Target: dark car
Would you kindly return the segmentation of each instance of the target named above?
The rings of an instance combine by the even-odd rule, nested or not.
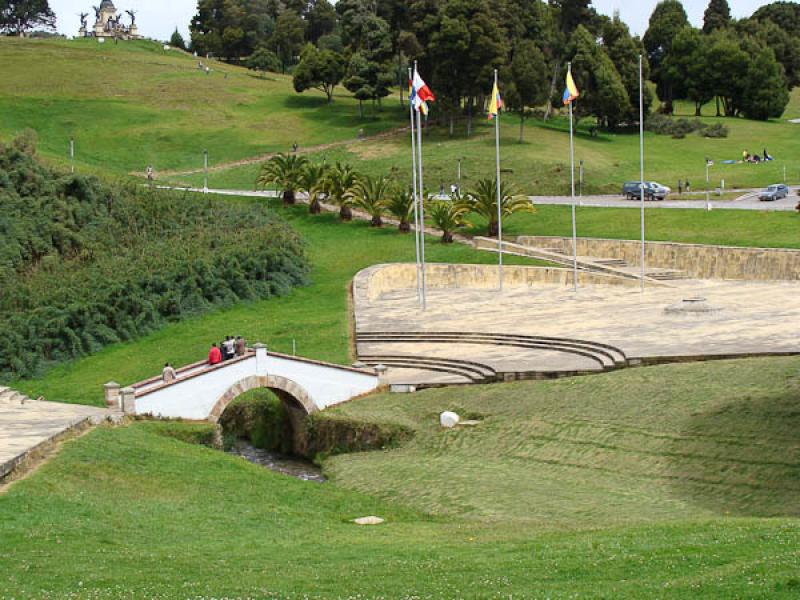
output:
[[[774,184],[769,186],[759,194],[759,201],[774,201],[787,197],[789,193],[788,187],[784,184]]]
[[[658,200],[662,200],[670,193],[671,189],[655,182],[644,182],[645,200],[649,201]],[[641,198],[641,182],[637,181],[631,181],[623,183],[622,195],[631,200],[637,200]]]

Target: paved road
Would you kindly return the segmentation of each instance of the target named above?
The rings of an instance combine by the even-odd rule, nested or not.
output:
[[[797,194],[797,188],[792,188],[792,192],[787,198],[773,202],[759,202],[758,197],[758,192],[747,192],[736,200],[720,201],[714,201],[712,195],[711,209],[739,210],[786,211],[795,211],[800,198]],[[579,205],[586,207],[637,208],[640,202],[628,200],[616,195],[600,195],[596,196],[585,196],[579,200]],[[646,208],[696,209],[707,210],[706,200],[666,200],[660,201],[646,202]],[[208,192],[213,194],[249,197],[276,197],[278,193],[269,191],[236,190],[222,189],[209,189]],[[572,198],[565,196],[531,196],[533,203],[541,205],[562,205],[569,206]],[[171,188],[167,186],[157,186],[163,189],[176,189],[200,193],[204,191],[199,188]]]
[[[800,199],[796,194],[797,188],[793,188],[791,193],[787,198],[772,202],[759,202],[758,197],[758,192],[751,191],[734,200],[713,200],[712,194],[711,209],[741,210],[784,211],[794,211]],[[585,196],[579,200],[579,206],[598,207],[631,208],[640,206],[638,200],[629,200],[617,195],[611,196]],[[662,201],[646,201],[646,208],[699,209],[704,210],[708,208],[705,200],[666,200]],[[533,204],[546,205],[571,205],[571,197],[558,196],[532,196]]]

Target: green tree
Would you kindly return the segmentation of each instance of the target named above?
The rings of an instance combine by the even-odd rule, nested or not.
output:
[[[497,236],[499,227],[498,222],[497,187],[496,179],[481,179],[476,184],[475,188],[467,192],[465,199],[471,211],[484,218],[488,221],[488,236],[493,237]],[[501,210],[504,217],[509,216],[517,212],[534,212],[534,206],[527,197],[515,195],[511,187],[504,182],[501,182]]]
[[[551,0],[550,4],[555,10],[558,17],[558,21],[563,32],[568,36],[581,24],[586,25],[594,15],[590,8],[591,0]]]
[[[332,102],[335,87],[340,83],[344,74],[344,60],[340,55],[330,50],[319,50],[309,42],[301,54],[300,62],[295,69],[293,75],[293,85],[296,92],[301,93],[308,89],[317,89],[325,93],[329,103]]]
[[[571,45],[574,49],[574,57],[572,63],[573,76],[581,93],[580,101],[575,104],[575,114],[577,118],[593,116],[606,127],[613,128],[633,111],[626,89],[614,64],[606,53],[598,44],[594,36],[581,25],[574,32]]]
[[[714,65],[709,61],[710,43],[710,38],[701,34],[699,30],[687,27],[673,39],[672,51],[662,64],[662,72],[665,79],[671,86],[676,97],[690,100],[695,103],[695,116],[701,116],[703,106],[714,98],[715,92]]]
[[[704,14],[703,34],[709,34],[717,30],[727,28],[732,22],[729,6],[727,0],[711,0]]]
[[[616,13],[611,20],[607,21],[603,27],[602,34],[603,41],[602,48],[608,56],[619,74],[621,80],[627,94],[630,111],[621,118],[628,122],[639,122],[639,97],[640,91],[639,68],[639,55],[643,56],[642,67],[644,81],[646,82],[650,74],[649,61],[641,41],[631,35],[627,26]],[[652,93],[649,86],[645,85],[642,93],[644,112],[645,116],[649,114],[653,99]]]
[[[446,244],[453,242],[453,234],[460,228],[466,224],[465,217],[467,213],[471,210],[470,204],[464,202],[459,199],[449,200],[436,200],[429,205],[427,212],[434,226],[442,232],[441,243]]]
[[[790,88],[800,84],[800,35],[777,24],[773,21],[768,19],[760,20],[753,18],[736,21],[735,28],[740,38],[747,36],[754,38],[760,47],[768,47],[772,49],[778,62],[783,66],[786,78]]]
[[[185,42],[183,37],[179,31],[176,26],[176,28],[171,37],[169,42],[170,46],[183,50],[186,50]]]
[[[277,10],[276,0],[198,0],[197,11],[190,25],[192,48],[201,54],[212,54],[225,58],[235,58],[252,54],[260,44],[264,44],[273,32]]]
[[[275,24],[275,29],[270,39],[270,45],[281,61],[282,68],[282,72],[286,71],[287,66],[293,64],[303,47],[305,40],[306,22],[296,13],[287,9],[280,13]]]
[[[309,203],[309,214],[319,214],[321,210],[320,198],[328,196],[328,175],[330,168],[325,164],[315,164],[308,162],[303,168],[299,180],[299,189],[307,194]]]
[[[517,111],[520,117],[519,143],[523,143],[525,113],[526,107],[543,105],[548,99],[548,70],[543,53],[531,40],[522,40],[514,51],[510,72],[511,77],[505,91],[505,99],[509,107]]]
[[[762,22],[771,22],[794,37],[800,36],[800,4],[795,2],[779,1],[762,6],[752,14],[752,19]]]
[[[726,116],[737,116],[740,112],[750,61],[749,55],[743,48],[741,42],[731,30],[718,30],[709,36],[706,58],[709,64],[713,66],[711,77],[714,95],[719,97]]]
[[[281,71],[281,62],[277,55],[265,45],[261,45],[244,62],[247,68],[261,72],[273,72],[277,73]]]
[[[410,221],[413,215],[414,205],[414,195],[411,188],[403,188],[401,187],[394,190],[390,197],[386,207],[388,213],[398,219],[399,223],[398,228],[401,233],[407,233],[411,231]]]
[[[343,221],[352,221],[352,197],[349,192],[354,186],[359,177],[358,173],[348,164],[337,162],[328,172],[325,184],[331,202],[340,207],[340,219]]]
[[[326,0],[312,0],[306,13],[306,20],[308,24],[308,28],[307,32],[309,41],[316,44],[321,37],[333,33],[337,24],[337,16],[336,11],[332,4]]]
[[[13,35],[24,36],[26,32],[38,27],[42,27],[46,29],[55,29],[56,17],[47,0],[6,0],[0,3],[0,31]]]
[[[274,156],[262,165],[255,185],[265,189],[270,186],[275,186],[281,191],[284,205],[295,205],[295,192],[301,188],[303,173],[308,163],[308,159],[302,156],[287,153]]]
[[[643,42],[648,55],[651,72],[651,78],[656,84],[658,97],[664,104],[663,111],[670,115],[673,111],[673,91],[670,85],[662,76],[662,63],[671,50],[673,41],[679,32],[689,25],[688,18],[681,2],[677,0],[663,0],[655,8],[650,18],[648,28],[643,38]]]
[[[385,213],[391,194],[390,180],[385,177],[362,176],[355,179],[353,184],[347,192],[354,206],[366,212],[371,218],[371,227],[381,228],[383,224],[382,218]]]
[[[789,103],[790,97],[780,64],[776,60],[773,52],[768,48],[763,48],[754,58],[748,67],[745,83],[745,87],[741,103],[741,110],[745,117],[753,119],[764,120],[781,117]]]

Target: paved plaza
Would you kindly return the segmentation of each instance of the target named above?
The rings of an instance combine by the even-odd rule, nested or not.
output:
[[[521,348],[504,345],[506,341],[462,344],[455,340],[437,341],[438,332],[498,334],[569,341],[574,340],[613,347],[624,354],[628,364],[677,360],[800,352],[800,282],[762,282],[688,279],[648,285],[643,293],[637,285],[581,285],[577,292],[562,283],[537,283],[529,286],[507,287],[502,293],[494,289],[447,288],[429,290],[427,311],[420,311],[415,289],[385,291],[377,297],[357,294],[358,356],[380,357],[419,356],[480,363],[502,373],[568,373],[605,370],[590,353],[563,352],[564,348]],[[390,382],[427,383],[426,373],[396,368],[390,371]],[[413,340],[386,339],[385,332],[416,332],[424,334]],[[466,383],[465,378],[453,373],[448,381]],[[427,374],[432,383],[442,380],[442,374]],[[370,336],[370,332],[384,332],[384,337]]]

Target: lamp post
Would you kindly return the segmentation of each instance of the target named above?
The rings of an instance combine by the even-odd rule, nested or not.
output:
[[[706,210],[709,211],[711,210],[710,197],[710,167],[712,163],[709,158],[706,157]]]
[[[70,137],[69,146],[69,154],[71,166],[71,173],[75,174],[74,173],[75,171],[74,162],[74,152],[75,148],[74,139],[73,137]]]

